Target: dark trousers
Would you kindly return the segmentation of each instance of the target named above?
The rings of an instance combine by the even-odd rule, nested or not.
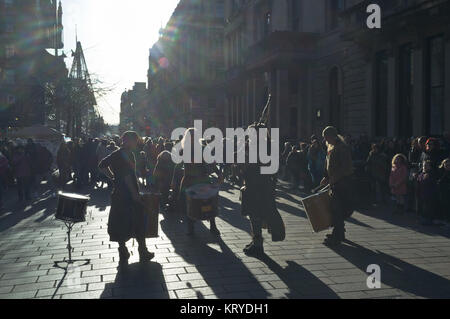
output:
[[[300,176],[300,172],[299,171],[294,169],[290,169],[289,171],[291,176],[292,176],[293,187],[298,188],[300,185],[301,180]]]
[[[30,198],[31,180],[30,177],[18,177],[17,180],[18,196],[19,200],[23,200],[25,195],[25,199],[27,200],[31,199]]]
[[[252,233],[253,240],[255,244],[260,244],[262,245],[263,238],[262,235],[262,228],[263,224],[262,219],[255,216],[250,216],[251,229]]]
[[[138,243],[138,247],[141,249],[145,249],[146,247],[146,242],[145,238],[136,238],[136,240]],[[120,248],[125,247],[126,247],[126,242],[122,241],[119,241],[118,243]]]
[[[331,200],[331,207],[333,215],[333,224],[334,228],[333,233],[337,235],[343,235],[345,231],[345,219],[350,217],[354,210],[355,197],[354,188],[352,177],[345,177],[340,181],[336,184],[331,186],[330,194]]]
[[[313,186],[312,177],[309,171],[310,170],[301,170],[300,173],[300,177],[303,182],[304,186],[304,190],[307,192],[309,192],[312,190]]]
[[[380,203],[384,204],[388,202],[389,195],[389,191],[387,185],[386,187],[387,183],[385,181],[381,181],[373,178],[371,181],[372,201],[374,203]]]
[[[340,200],[337,196],[331,196],[331,207],[333,214],[333,234],[337,235],[341,235],[344,234],[345,230],[345,224],[341,201]]]

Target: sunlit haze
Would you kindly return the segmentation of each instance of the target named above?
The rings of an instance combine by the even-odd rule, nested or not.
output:
[[[70,69],[71,61],[71,50],[75,50],[75,30],[77,29],[78,39],[82,44],[90,73],[104,83],[106,87],[114,86],[114,90],[108,93],[105,97],[98,99],[98,109],[108,124],[118,124],[120,111],[120,95],[126,89],[131,89],[135,82],[147,82],[148,59],[149,49],[158,38],[160,27],[165,25],[177,4],[179,0],[130,0],[126,1],[114,0],[63,0],[65,52],[68,57],[65,61]]]

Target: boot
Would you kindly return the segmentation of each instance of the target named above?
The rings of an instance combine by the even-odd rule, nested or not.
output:
[[[189,236],[193,236],[194,234],[194,222],[190,221],[188,221],[187,224],[187,235]]]
[[[139,252],[140,262],[147,262],[153,259],[155,255],[154,254],[154,253],[149,252],[146,247],[143,248],[139,247],[138,250]]]
[[[244,248],[243,252],[248,256],[260,256],[264,255],[263,241],[262,238],[254,238],[254,240],[248,245]]]
[[[325,240],[324,241],[324,245],[329,246],[336,246],[340,245],[344,240],[345,242],[345,229],[344,227],[343,231],[337,231],[335,227],[331,235],[327,235]]]
[[[215,235],[216,236],[220,236],[220,232],[217,227],[215,221],[212,221],[210,224],[210,230],[211,234]]]

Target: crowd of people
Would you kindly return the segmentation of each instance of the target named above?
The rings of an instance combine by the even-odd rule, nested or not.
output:
[[[48,180],[51,186],[51,180],[50,176],[52,172],[53,154],[45,147],[35,143],[32,139],[28,139],[25,143],[19,143],[4,139],[0,143],[0,209],[3,205],[3,193],[7,190],[16,188],[19,202],[28,201],[36,197],[42,180]]]
[[[142,218],[144,204],[140,192],[147,190],[160,194],[160,205],[168,213],[167,217],[177,216],[185,221],[189,234],[193,235],[195,222],[187,213],[186,190],[194,185],[210,183],[213,177],[220,185],[225,178],[241,187],[242,213],[250,218],[252,230],[252,242],[243,249],[247,255],[263,254],[262,231],[266,224],[274,241],[282,241],[285,237],[284,223],[276,208],[275,199],[275,188],[279,178],[292,182],[292,190],[297,191],[302,183],[304,195],[312,194],[327,185],[333,209],[333,232],[325,241],[325,245],[339,245],[345,238],[345,221],[356,208],[355,192],[366,191],[368,203],[375,205],[393,205],[393,214],[402,214],[412,211],[419,215],[423,225],[436,225],[438,221],[450,221],[450,135],[445,132],[441,138],[423,137],[409,139],[385,139],[371,142],[365,135],[355,139],[350,136],[341,136],[335,128],[327,127],[321,137],[312,136],[309,142],[286,143],[280,153],[281,170],[276,175],[261,175],[260,164],[239,164],[173,163],[171,152],[175,143],[181,142],[183,152],[188,138],[193,138],[192,129],[187,130],[183,140],[175,141],[162,137],[140,137],[134,132],[127,132],[121,137],[75,139],[61,142],[55,158],[45,147],[30,140],[23,144],[6,140],[0,142],[0,204],[4,190],[16,188],[19,202],[29,201],[36,196],[42,180],[46,180],[52,191],[69,189],[76,192],[86,187],[105,190],[106,183],[111,193],[111,207],[108,224],[108,232],[112,241],[119,242],[120,260],[127,261],[130,256],[125,243],[132,238],[136,238],[139,244],[139,253],[142,260],[147,261],[155,256],[146,249]],[[209,220],[211,234],[220,235],[213,216]],[[199,141],[192,140],[190,144],[201,143],[200,147],[206,147],[210,141],[203,140]]]
[[[370,204],[379,205],[385,205],[394,204],[393,214],[403,214],[409,212],[416,212],[421,218],[421,223],[425,225],[432,225],[450,221],[450,133],[446,132],[440,137],[420,137],[408,139],[383,139],[371,141],[364,135],[357,139],[344,135],[344,140],[351,149],[355,175],[359,178],[366,190]],[[302,142],[294,144],[290,142],[285,143],[284,148],[281,153],[281,164],[280,177],[292,183],[292,189],[298,190],[299,184],[303,182],[303,191],[308,194],[318,187],[323,176],[327,154],[326,147],[322,140],[313,135],[309,143]]]

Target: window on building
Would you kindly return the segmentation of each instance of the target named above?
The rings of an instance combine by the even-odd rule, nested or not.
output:
[[[220,2],[215,3],[215,14],[216,18],[220,18],[224,17],[224,3],[219,1]]]
[[[239,9],[241,6],[240,0],[232,0],[231,3],[231,9],[232,15],[236,14]]]
[[[445,44],[443,35],[428,39],[428,45],[427,80],[427,104],[426,117],[427,122],[426,124],[427,134],[434,135],[442,134],[443,129],[444,109],[444,95],[445,79],[444,75],[445,65]]]
[[[268,36],[270,34],[271,30],[272,19],[271,12],[267,12],[265,15],[264,22],[264,36]]]
[[[398,120],[398,135],[404,137],[411,137],[413,134],[413,97],[414,79],[413,56],[414,51],[411,44],[405,44],[400,49],[399,74],[399,107],[397,116]]]
[[[233,34],[234,48],[234,55],[233,66],[236,66],[238,64],[239,56],[239,41],[238,34],[236,33]]]
[[[14,31],[14,27],[12,23],[10,22],[6,22],[5,25],[5,32],[8,33],[12,33]]]
[[[10,45],[6,45],[5,48],[5,57],[8,58],[12,58],[15,54],[15,50],[14,46]]]
[[[13,6],[14,1],[12,0],[5,0],[3,1],[4,3],[5,8],[8,8]]]
[[[298,126],[298,110],[296,107],[292,107],[289,109],[289,113],[290,119],[289,117],[290,125],[290,138],[296,139],[297,138]]]
[[[259,35],[259,19],[254,19],[253,30],[253,39],[255,42],[258,41]]]
[[[233,127],[238,127],[240,126],[239,121],[239,116],[240,112],[239,108],[238,97],[235,97],[234,100],[234,122],[235,126]]]
[[[246,42],[245,41],[245,35],[244,30],[241,30],[240,33],[241,44],[240,47],[240,56],[241,64],[245,63],[244,62],[244,46]]]
[[[291,11],[292,9],[291,17],[292,31],[296,32],[301,31],[301,25],[300,27],[301,19],[301,13],[303,1],[301,0],[291,0]]]
[[[227,115],[228,119],[227,123],[228,127],[232,128],[233,127],[232,108],[232,99],[228,97],[228,113]]]
[[[296,95],[298,94],[299,86],[299,78],[297,72],[293,71],[292,71],[288,73],[289,90],[289,94],[292,95]]]
[[[330,31],[335,29],[338,27],[339,19],[339,15],[345,8],[345,0],[327,0],[326,3],[326,18],[327,30]]]
[[[6,70],[4,73],[4,79],[6,84],[14,84],[15,82],[15,71],[13,70]]]
[[[237,59],[236,64],[239,65],[241,64],[241,53],[242,41],[240,32],[237,32],[236,37],[237,35]]]
[[[330,72],[329,79],[329,84],[330,94],[329,98],[330,116],[330,124],[340,130],[341,105],[342,96],[341,87],[341,77],[339,73],[340,71],[338,67],[334,67]]]
[[[374,112],[375,124],[375,135],[382,137],[387,136],[387,112],[388,90],[388,57],[386,51],[381,51],[376,54],[375,65],[375,108]]]
[[[16,99],[14,95],[8,94],[6,100],[8,105],[11,105],[16,103]]]

